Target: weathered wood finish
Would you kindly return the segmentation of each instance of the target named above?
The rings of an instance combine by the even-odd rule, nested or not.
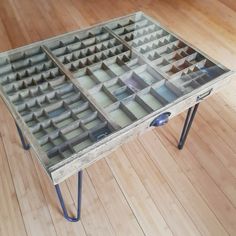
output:
[[[14,122],[5,104],[0,98],[0,132],[1,136],[0,155],[1,170],[0,175],[0,235],[9,236],[86,236],[109,236],[166,235],[171,231],[172,235],[211,236],[234,235],[236,231],[235,188],[236,166],[236,81],[234,77],[231,82],[215,95],[203,102],[200,106],[184,149],[180,152],[176,146],[186,113],[176,116],[165,126],[145,132],[137,138],[132,139],[105,158],[88,167],[84,172],[82,217],[80,222],[73,224],[66,222],[62,216],[53,185],[35,157],[34,150],[27,152],[22,149]],[[141,10],[152,16],[173,31],[232,70],[236,70],[236,3],[232,0],[195,0],[137,1],[102,0],[98,1],[64,0],[55,1],[29,0],[14,1],[2,0],[0,8],[0,31],[1,39],[0,50],[3,51],[87,26],[136,11]],[[76,178],[72,176],[60,184],[63,192],[65,201],[72,214],[76,212],[75,204],[77,200]]]
[[[51,177],[54,184],[60,183],[67,178],[105,156],[130,138],[147,129],[154,118],[163,112],[171,112],[171,118],[212,94],[228,82],[233,73],[223,66],[209,58],[163,27],[159,23],[139,12],[82,30],[73,32],[21,48],[0,54],[1,60],[1,94],[18,124],[36,152],[40,162]],[[152,101],[145,100],[144,96],[152,96]],[[153,100],[160,105],[153,107]]]

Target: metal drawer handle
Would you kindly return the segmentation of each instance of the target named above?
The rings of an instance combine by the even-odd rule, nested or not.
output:
[[[164,113],[163,113],[154,119],[150,124],[150,126],[152,126],[156,127],[161,126],[165,124],[169,121],[169,117],[171,114],[170,112],[166,112]]]
[[[209,91],[205,92],[202,94],[198,96],[197,97],[197,101],[199,101],[210,95],[212,91],[212,87]]]

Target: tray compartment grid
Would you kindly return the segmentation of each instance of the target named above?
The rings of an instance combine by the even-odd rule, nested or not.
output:
[[[48,169],[106,137],[110,134],[125,127],[173,102],[183,95],[192,91],[222,75],[226,71],[215,64],[154,21],[143,14],[138,13],[133,15],[125,17],[84,30],[67,34],[56,38],[45,41],[39,46],[32,46],[27,49],[21,50],[0,56],[0,84],[2,93],[14,108],[17,114],[24,122],[29,130],[35,137],[39,146],[49,156],[45,167]]]

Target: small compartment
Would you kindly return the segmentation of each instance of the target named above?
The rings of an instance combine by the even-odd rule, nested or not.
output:
[[[133,59],[126,62],[125,63],[130,69],[134,69],[144,64],[144,62],[143,62],[138,58],[134,59]]]
[[[122,87],[118,89],[113,91],[112,93],[116,99],[120,101],[121,100],[122,100],[129,96],[133,94],[133,91],[126,86],[125,86],[123,87]]]
[[[181,92],[176,90],[178,89],[176,88],[175,87],[176,92],[175,93],[173,87],[172,89],[170,83],[168,83],[166,82],[161,85],[154,88],[155,92],[160,96],[168,103],[170,103],[177,99],[179,94],[178,95],[176,94]]]
[[[52,121],[50,123],[45,126],[44,125],[44,129],[47,133],[48,134],[49,134],[55,130],[57,129],[57,128]]]
[[[47,133],[41,125],[37,130],[37,131],[34,132],[35,137],[38,139],[39,139],[46,135]]]
[[[107,124],[106,126],[104,126],[95,130],[90,133],[91,139],[95,142],[100,140],[104,138],[110,134],[111,132],[112,131],[108,128]]]
[[[204,61],[206,62],[201,63],[200,62],[198,66],[197,66],[200,70],[202,72],[206,74],[212,79],[217,77],[223,74],[224,73],[226,72],[221,68],[208,60]]]
[[[164,79],[161,75],[156,72],[149,67],[148,66],[145,70],[137,74],[139,75],[139,76],[146,84],[151,85],[163,79]]]
[[[172,54],[169,56],[167,58],[170,63],[173,63],[182,59],[182,58],[188,56],[186,55],[184,56],[178,53],[173,53],[175,54]]]
[[[27,118],[29,119],[25,120],[26,124],[30,127],[32,127],[36,126],[39,122],[34,114],[30,117],[32,118]]]
[[[148,84],[134,72],[131,73],[133,74],[130,74],[125,77],[123,77],[123,81],[133,92],[137,92],[148,86]]]
[[[57,120],[55,123],[55,125],[59,128],[65,127],[66,126],[74,122],[76,119],[72,117],[74,116],[70,115],[68,116],[63,117],[63,119]]]
[[[110,110],[109,114],[110,118],[118,125],[122,128],[132,123],[136,118],[132,113],[131,114],[127,108],[126,108],[121,104],[117,106],[119,107],[114,108],[111,112]]]
[[[175,66],[169,66],[171,67],[167,67],[166,69],[162,69],[169,75],[170,75],[170,76],[175,74],[179,72],[181,70],[179,69]]]
[[[48,139],[48,141],[42,145],[42,149],[46,152],[47,152],[55,146],[51,140],[52,139]]]
[[[71,126],[67,128],[67,127],[62,131],[64,136],[66,140],[70,140],[76,138],[74,137],[79,137],[81,135],[85,132],[83,128],[81,127],[80,123],[76,123],[78,124],[73,124],[73,126]]]
[[[57,136],[53,139],[51,140],[54,145],[54,146],[58,146],[64,143],[65,141],[65,139],[63,135],[59,133],[58,136]]]
[[[84,137],[78,140],[74,143],[71,145],[75,151],[76,152],[78,152],[85,148],[89,146],[93,143],[89,136],[85,136],[87,137]]]
[[[79,112],[76,116],[80,119],[82,119],[82,120],[87,118],[88,117],[92,116],[94,113],[94,111],[89,107],[86,108]]]
[[[93,97],[100,106],[105,107],[111,104],[116,101],[114,97],[112,97],[112,96],[109,92],[105,87],[102,87],[99,91],[93,92],[92,97],[93,95]]]
[[[49,119],[48,118],[48,117],[45,111],[44,111],[39,115],[38,114],[37,118],[39,122],[43,122]]]
[[[52,118],[60,116],[62,114],[68,110],[63,106],[61,106],[55,109],[51,109],[53,110],[48,111],[48,114],[49,118]]]
[[[122,61],[118,58],[115,62],[108,65],[109,64],[107,64],[109,68],[112,72],[118,76],[119,76],[130,70]]]
[[[97,117],[97,116],[89,120],[85,123],[86,122],[83,123],[84,127],[88,130],[92,129],[101,124],[103,122],[98,118]]]
[[[154,91],[153,93],[153,89],[150,89],[149,91],[139,95],[140,99],[141,99],[150,107],[154,110],[158,110],[159,109],[164,106],[163,105],[162,103],[158,98],[158,97]]]
[[[191,66],[191,65],[193,65],[186,60],[185,60],[182,62],[175,65],[177,66],[179,70],[183,70]]]
[[[147,57],[150,61],[153,61],[159,59],[161,56],[156,52],[152,53],[149,53]]]
[[[104,84],[104,85],[110,93],[112,93],[116,90],[126,85],[120,80],[122,79],[117,78],[119,79],[116,79],[112,81],[110,81]]]
[[[160,59],[162,60],[158,60],[156,63],[156,64],[158,67],[162,67],[166,66],[170,64],[166,59]]]
[[[91,68],[92,72],[97,79],[98,80],[102,83],[103,82],[111,79],[115,77],[117,75],[115,74],[103,63],[102,62],[101,66],[98,67],[98,66],[94,68]]]
[[[125,104],[125,105],[130,111],[131,112],[134,114],[137,119],[139,119],[145,116],[146,115],[148,115],[148,113],[146,109],[137,102],[137,100],[132,100],[126,103]]]
[[[76,79],[83,88],[88,89],[89,89],[95,86],[98,82],[92,73],[89,69],[86,69],[84,73],[84,71],[80,71],[74,74],[75,79]]]

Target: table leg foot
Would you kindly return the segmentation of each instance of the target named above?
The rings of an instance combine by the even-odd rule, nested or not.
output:
[[[56,192],[62,209],[63,215],[65,219],[71,222],[78,222],[80,220],[81,212],[81,202],[82,196],[81,198],[82,192],[82,172],[81,170],[78,174],[78,189],[77,206],[77,216],[75,217],[70,217],[68,214],[67,210],[65,206],[64,199],[63,199],[59,184],[55,185]]]

